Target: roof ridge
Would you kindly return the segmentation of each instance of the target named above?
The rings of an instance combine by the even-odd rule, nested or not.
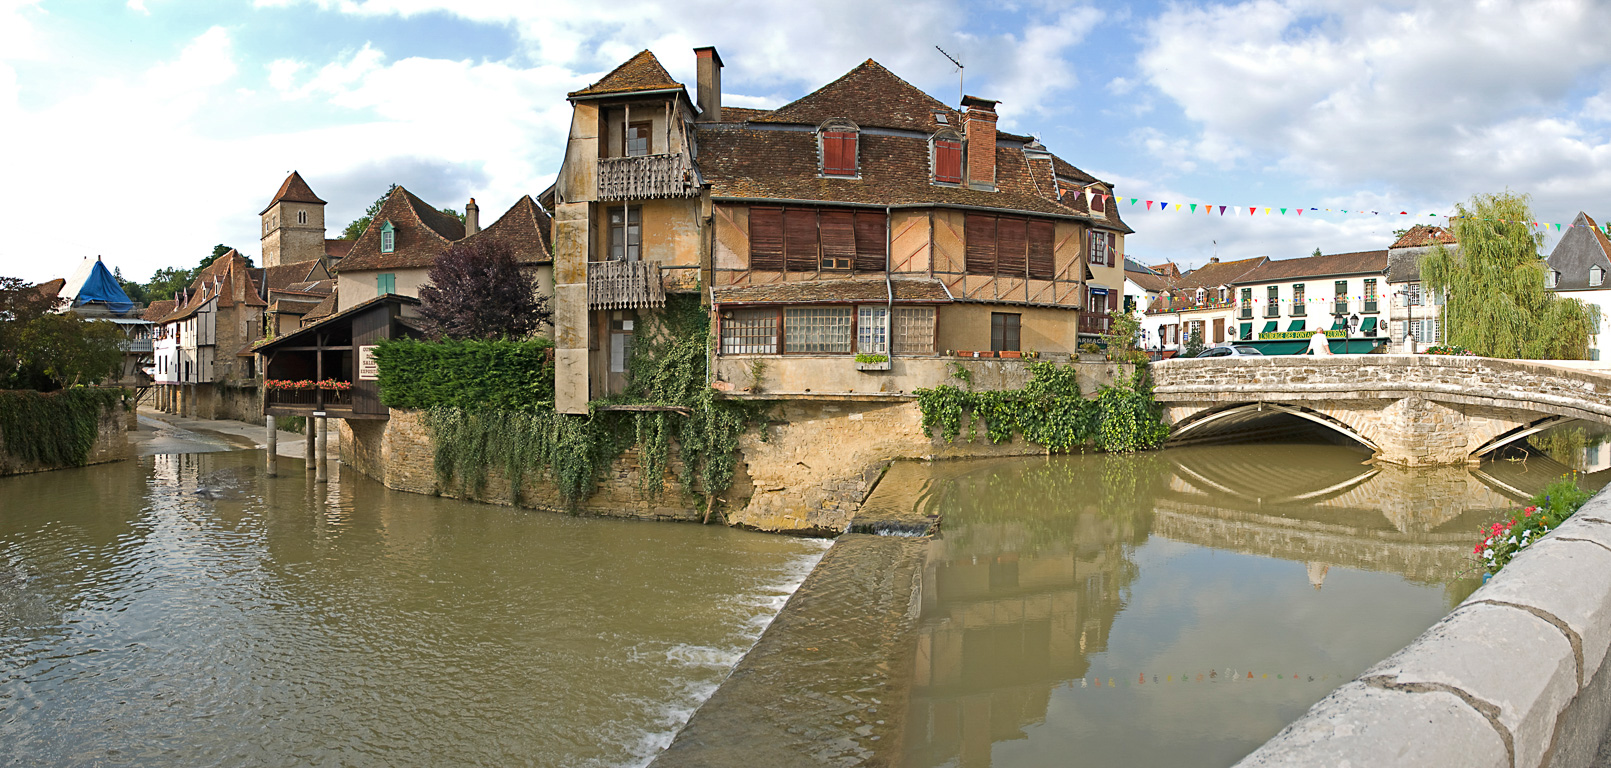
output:
[[[320,199],[297,171],[293,170],[285,179],[273,198],[259,214],[265,214],[277,204],[283,201],[319,204],[327,204],[324,200]]]
[[[587,87],[568,93],[569,97],[597,93],[627,93],[637,91],[684,87],[674,79],[650,50],[646,48],[628,59]]]

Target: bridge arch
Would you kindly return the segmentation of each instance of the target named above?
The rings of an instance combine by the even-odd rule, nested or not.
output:
[[[1377,442],[1354,427],[1330,414],[1305,407],[1263,401],[1231,404],[1226,406],[1201,410],[1175,424],[1171,432],[1170,441],[1177,442],[1219,431],[1236,423],[1278,414],[1288,415],[1313,423],[1342,435],[1374,452],[1382,452]]]

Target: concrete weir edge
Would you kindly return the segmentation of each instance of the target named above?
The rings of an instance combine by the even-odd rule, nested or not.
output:
[[[1611,717],[1611,589],[1611,494],[1602,491],[1567,521],[1524,552],[1415,641],[1336,690],[1238,764],[1244,768],[1332,766],[1487,766],[1510,768],[1576,768],[1594,765]]]

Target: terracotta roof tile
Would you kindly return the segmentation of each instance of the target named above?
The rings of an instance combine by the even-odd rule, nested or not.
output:
[[[774,110],[727,106],[723,105],[722,110],[723,122],[741,122],[763,118],[771,114]]]
[[[1054,154],[1052,158],[1054,168],[1058,177],[1064,177],[1083,184],[1088,184],[1098,181],[1095,177],[1076,167]]]
[[[1430,225],[1420,224],[1411,228],[1389,247],[1394,248],[1400,248],[1429,246],[1439,243],[1450,245],[1457,242],[1453,234],[1444,228]]]
[[[840,279],[778,283],[762,285],[719,287],[713,289],[713,301],[718,304],[858,303],[887,301],[891,292],[883,279]],[[921,303],[948,303],[953,300],[938,280],[897,279],[889,281],[896,302]]]
[[[547,241],[552,219],[528,195],[523,197],[492,225],[477,233],[464,238],[464,242],[494,240],[508,246],[517,263],[526,264],[552,263],[553,258]]]
[[[281,202],[299,202],[317,204],[322,204],[326,202],[315,195],[309,186],[295,170],[284,181],[274,197],[259,215],[266,213],[277,204]]]
[[[588,87],[568,94],[568,96],[597,95],[674,88],[679,88],[683,85],[674,80],[649,50],[643,50]]]
[[[325,248],[325,252],[328,257],[334,259],[340,259],[345,257],[353,248],[354,240],[330,239],[324,240]]]
[[[265,268],[263,282],[267,289],[271,291],[280,290],[293,283],[298,283],[307,281],[313,269],[320,263],[317,259],[308,261],[298,262]]]
[[[39,284],[37,287],[40,294],[48,298],[58,298],[66,283],[65,278],[55,278]]]
[[[757,122],[793,123],[816,126],[832,118],[848,119],[863,128],[872,127],[903,129],[932,132],[943,126],[961,131],[960,113],[894,74],[872,59],[868,59],[842,77],[795,101],[752,119]],[[937,122],[936,112],[946,115],[947,123]]]
[[[302,325],[306,325],[325,317],[335,314],[337,303],[337,294],[332,294],[302,317]]]
[[[1209,288],[1236,283],[1251,271],[1270,260],[1263,256],[1226,262],[1211,262],[1182,276],[1175,287],[1194,291],[1197,287]]]
[[[1332,254],[1280,260],[1269,260],[1234,281],[1241,284],[1274,282],[1302,278],[1342,275],[1386,273],[1388,262],[1386,250]]]
[[[464,238],[463,224],[458,220],[439,211],[399,185],[387,199],[369,227],[357,238],[348,254],[337,267],[340,272],[429,267],[450,242]],[[382,222],[390,221],[395,229],[394,251],[383,254],[380,249]]]
[[[175,299],[161,300],[150,303],[141,315],[142,319],[149,321],[156,322],[163,320],[166,316],[172,313],[177,303]]]

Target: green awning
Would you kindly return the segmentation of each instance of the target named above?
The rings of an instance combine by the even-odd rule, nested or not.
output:
[[[1261,332],[1262,333],[1271,333],[1276,331],[1278,325],[1277,321],[1268,321],[1265,325]]]
[[[1255,347],[1265,356],[1302,355],[1308,352],[1310,342],[1302,340],[1282,340],[1280,341],[1258,341],[1240,345]],[[1386,343],[1386,339],[1330,339],[1329,344],[1332,354],[1363,354],[1372,352],[1376,347]]]
[[[1378,347],[1386,343],[1386,339],[1333,339],[1329,341],[1330,348],[1333,354],[1364,354],[1372,352]]]
[[[1337,319],[1331,329],[1332,330],[1347,330],[1347,323],[1346,319]]]
[[[1264,355],[1268,356],[1289,355],[1297,355],[1305,353],[1308,349],[1309,341],[1266,341],[1254,342],[1244,345],[1256,348]]]
[[[1242,323],[1240,326],[1240,334],[1239,338],[1242,340],[1251,340],[1252,336],[1252,323]]]
[[[1368,317],[1363,320],[1360,331],[1365,332],[1371,332],[1376,328],[1378,319],[1375,317]]]
[[[1305,319],[1295,319],[1297,320],[1292,320],[1287,330],[1289,332],[1300,332],[1305,330]]]

